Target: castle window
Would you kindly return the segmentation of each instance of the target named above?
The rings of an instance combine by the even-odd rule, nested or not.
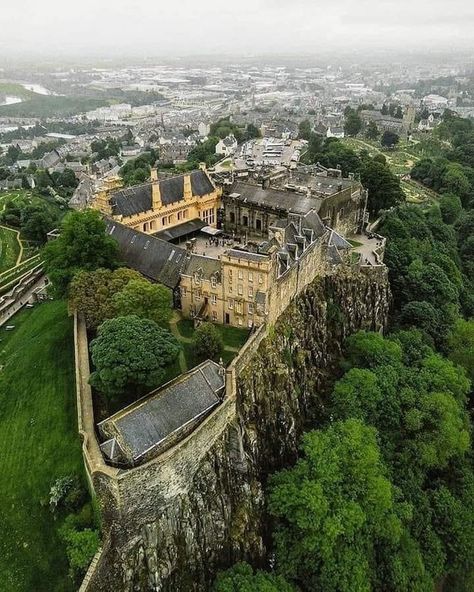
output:
[[[234,301],[233,299],[229,299],[228,302],[228,307],[229,309],[233,309],[234,305]]]
[[[263,282],[263,274],[259,274],[259,284],[262,284]]]
[[[248,280],[249,282],[253,282],[253,273],[251,272],[249,272],[248,276]]]
[[[166,221],[166,217],[163,217],[162,220],[162,226],[164,226],[168,223]]]
[[[214,294],[212,294],[211,297],[211,303],[214,305],[218,304],[217,303],[217,296]]]
[[[241,270],[239,270],[238,274],[238,278],[241,279],[243,279],[243,271]]]
[[[212,311],[212,317],[214,322],[218,321],[217,320],[217,311]]]
[[[243,295],[243,288],[242,284],[239,284],[238,287],[238,293],[239,295]]]
[[[253,287],[249,287],[248,294],[249,298],[253,298],[254,294],[253,293]]]
[[[230,212],[229,219],[231,224],[234,224],[235,222],[235,216],[234,212]]]
[[[253,315],[254,313],[254,307],[253,303],[249,303],[248,306],[248,313]]]
[[[262,223],[260,219],[256,219],[256,229],[259,231],[261,231],[262,227]]]
[[[212,288],[215,288],[217,284],[217,281],[215,276],[212,276],[211,279],[211,284]]]
[[[146,223],[145,222],[143,226],[143,230],[144,232],[148,231],[149,224],[147,222]]]

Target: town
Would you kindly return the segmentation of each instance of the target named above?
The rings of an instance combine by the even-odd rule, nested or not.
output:
[[[474,589],[474,468],[472,464],[472,382],[474,378],[474,72],[471,50],[452,34],[465,28],[461,22],[445,28],[447,7],[433,5],[429,19],[414,6],[419,39],[414,39],[389,2],[385,13],[371,0],[362,8],[329,7],[323,28],[317,6],[241,6],[187,6],[179,20],[174,9],[145,3],[139,15],[119,0],[93,10],[88,0],[82,14],[59,13],[55,0],[47,0],[41,37],[26,21],[28,56],[10,47],[0,61],[0,438],[1,535],[0,588],[8,592],[38,591],[123,592],[469,592]],[[427,50],[436,18],[440,45]],[[196,31],[205,18],[214,35]],[[55,29],[44,20],[54,12],[59,20]],[[472,15],[465,6],[457,7],[467,23]],[[350,36],[354,47],[335,47]],[[21,12],[12,6],[6,12],[17,19]],[[5,25],[7,41],[17,35]]]

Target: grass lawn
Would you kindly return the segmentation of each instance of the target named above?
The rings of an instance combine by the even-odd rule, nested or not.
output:
[[[72,319],[67,317],[66,303],[58,301],[49,301],[21,312],[11,320],[16,329],[10,332],[0,328],[0,484],[2,499],[0,514],[0,590],[7,592],[63,592],[75,589],[67,575],[68,565],[64,550],[56,531],[58,525],[47,506],[51,483],[60,476],[83,473],[82,457],[76,422]]]
[[[223,338],[224,344],[224,351],[222,355],[223,362],[227,365],[237,354],[239,349],[244,345],[248,338],[249,334],[249,330],[224,325],[216,324],[215,326]],[[192,341],[194,333],[194,325],[192,320],[188,319],[180,319],[176,324],[181,338],[178,338],[183,348],[186,365],[189,371],[203,360],[198,359],[195,353]]]
[[[20,247],[17,238],[17,233],[4,227],[0,227],[0,273],[1,273],[9,269],[15,265],[20,251]]]

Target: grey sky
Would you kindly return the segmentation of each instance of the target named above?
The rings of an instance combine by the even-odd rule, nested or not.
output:
[[[473,49],[474,2],[470,0],[144,0],[81,0],[74,2],[63,0],[6,0],[0,12],[0,51],[27,54],[53,53],[59,56],[68,54],[135,55],[146,54],[156,56],[221,53],[229,54],[312,53],[327,49],[376,48],[423,49],[436,48]]]

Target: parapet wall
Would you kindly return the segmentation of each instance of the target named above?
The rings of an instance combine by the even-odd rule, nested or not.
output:
[[[154,590],[164,592],[206,591],[217,569],[226,567],[239,560],[264,561],[267,535],[262,492],[267,473],[287,465],[296,457],[298,442],[307,422],[316,418],[344,338],[360,328],[377,330],[384,326],[388,310],[389,293],[386,268],[358,271],[342,266],[333,269],[322,265],[322,253],[314,254],[282,280],[280,294],[271,294],[278,304],[270,322],[255,332],[226,371],[226,396],[222,404],[187,437],[172,448],[141,466],[126,470],[113,469],[104,463],[95,434],[90,387],[87,382],[89,367],[85,327],[79,318],[75,322],[79,428],[83,439],[83,451],[87,472],[103,507],[104,548],[83,592],[129,592]]]

